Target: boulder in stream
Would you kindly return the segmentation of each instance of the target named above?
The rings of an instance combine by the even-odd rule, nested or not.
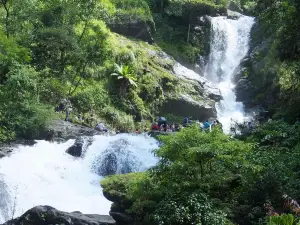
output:
[[[66,154],[67,153],[75,157],[81,157],[84,153],[87,148],[87,147],[91,145],[93,140],[92,141],[92,137],[87,138],[86,142],[85,139],[82,137],[78,137],[75,141],[75,143],[70,147],[66,150]]]
[[[111,216],[105,215],[87,214],[83,214],[77,211],[70,213],[60,211],[50,206],[37,206],[25,212],[22,216],[15,219],[8,221],[1,225],[48,225],[52,224],[69,225],[115,225],[115,221]]]

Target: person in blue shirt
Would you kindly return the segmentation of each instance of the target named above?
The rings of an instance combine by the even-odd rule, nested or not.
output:
[[[186,117],[184,117],[183,122],[183,126],[186,127],[189,121],[189,119],[186,115]]]
[[[203,129],[207,129],[210,128],[211,125],[207,119],[206,122],[205,122],[203,127],[205,128]]]

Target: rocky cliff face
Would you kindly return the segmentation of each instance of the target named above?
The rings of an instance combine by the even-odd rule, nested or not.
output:
[[[278,98],[279,90],[277,85],[276,76],[276,61],[272,62],[272,39],[264,36],[262,27],[258,21],[253,27],[251,33],[251,39],[250,48],[248,56],[244,58],[236,75],[233,81],[237,84],[236,89],[237,101],[240,101],[244,103],[246,107],[250,108],[259,105],[265,108],[268,108],[276,103],[276,99]]]
[[[126,20],[122,22],[123,23],[119,22],[109,23],[108,26],[111,30],[111,31],[130,37],[137,38],[150,43],[153,43],[154,39],[153,38],[154,27],[153,27],[151,22],[149,21],[145,21],[139,20],[141,21],[136,20],[134,21]]]
[[[160,108],[160,114],[171,114],[179,116],[191,116],[195,119],[199,119],[204,120],[211,118],[216,117],[215,103],[222,99],[219,89],[214,85],[194,71],[189,69],[174,61],[174,59],[167,55],[162,56],[162,54],[156,53],[165,59],[168,58],[172,62],[171,66],[163,66],[170,69],[169,70],[172,75],[177,81],[178,88],[175,89],[175,91],[168,91],[164,92],[164,102]]]

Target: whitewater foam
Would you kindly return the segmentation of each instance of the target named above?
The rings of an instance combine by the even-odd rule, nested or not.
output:
[[[233,122],[237,122],[241,123],[248,119],[245,115],[243,103],[236,102],[236,96],[234,90],[234,86],[231,81],[240,64],[241,60],[245,57],[249,50],[250,32],[254,22],[254,18],[246,16],[242,16],[236,20],[229,19],[225,17],[215,17],[211,18],[211,50],[208,63],[205,69],[205,77],[218,84],[223,100],[216,104],[217,114],[219,120],[223,125],[223,129],[225,133],[229,133]]]
[[[157,160],[153,155],[152,151],[159,146],[156,140],[147,136],[139,135],[134,135],[122,134],[115,136],[95,136],[93,144],[88,149],[83,158],[76,158],[66,153],[66,149],[74,143],[74,140],[70,140],[65,143],[50,143],[46,141],[38,141],[36,145],[32,147],[28,146],[20,146],[14,150],[11,156],[0,159],[0,167],[1,179],[0,183],[3,187],[0,191],[0,195],[3,199],[0,202],[0,224],[10,218],[15,210],[14,217],[19,216],[29,209],[37,205],[49,205],[63,211],[80,211],[83,213],[91,213],[108,215],[111,203],[104,198],[100,184],[100,180],[104,178],[97,175],[95,167],[95,160],[108,148],[116,141],[122,139],[126,140],[128,144],[128,151],[140,166],[137,171],[141,171],[156,164]]]

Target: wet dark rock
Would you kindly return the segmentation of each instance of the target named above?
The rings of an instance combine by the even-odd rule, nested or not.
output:
[[[75,157],[79,157],[81,156],[83,151],[84,139],[81,137],[80,137],[76,139],[74,145],[72,145],[72,146],[68,148],[66,152],[71,155]]]
[[[84,136],[93,136],[99,134],[103,134],[100,132],[95,130],[95,129],[68,122],[61,120],[55,120],[50,123],[43,133],[41,133],[39,137],[36,138],[40,140],[55,141],[62,142],[67,140],[70,139],[76,139],[77,137]]]
[[[138,38],[150,43],[150,45],[153,41],[152,30],[153,30],[151,22],[139,21],[123,20],[122,22],[118,22],[108,23],[108,26],[111,30],[112,31],[117,33],[123,35],[130,37]]]
[[[88,214],[83,214],[79,212],[75,212],[69,213],[58,210],[50,206],[36,206],[26,212],[20,217],[7,222],[2,225],[48,225],[52,224],[69,225],[114,225],[116,224],[114,220],[111,216],[104,215]]]
[[[250,81],[246,79],[240,79],[237,84],[235,88],[236,95],[237,97],[237,101],[242,102],[247,106],[248,106],[252,105],[253,99],[253,87]]]
[[[118,167],[117,157],[115,153],[109,152],[111,153],[109,153],[103,157],[102,163],[99,169],[99,171],[100,175],[105,176],[113,175],[117,173],[117,165]]]
[[[84,137],[78,137],[75,141],[75,143],[70,147],[66,150],[66,154],[67,153],[75,157],[82,157],[86,151],[88,147],[92,144],[93,140],[93,138],[92,137],[88,137],[82,138]]]
[[[127,214],[118,212],[114,212],[110,211],[110,214],[115,221],[117,221],[117,225],[127,225],[132,224],[133,220],[134,219]]]
[[[117,174],[124,174],[137,171],[140,165],[140,163],[128,148],[128,141],[124,139],[120,139],[111,143],[109,147],[102,153],[100,157],[96,159],[93,165],[93,167],[96,173],[97,173],[101,176],[107,176]]]
[[[163,113],[171,113],[174,115],[183,116],[188,115],[196,119],[198,119],[205,120],[216,116],[216,112],[215,107],[214,105],[208,104],[204,101],[197,101],[187,95],[180,95],[179,97],[177,96],[173,98],[168,98],[164,104],[162,106],[160,110]]]

